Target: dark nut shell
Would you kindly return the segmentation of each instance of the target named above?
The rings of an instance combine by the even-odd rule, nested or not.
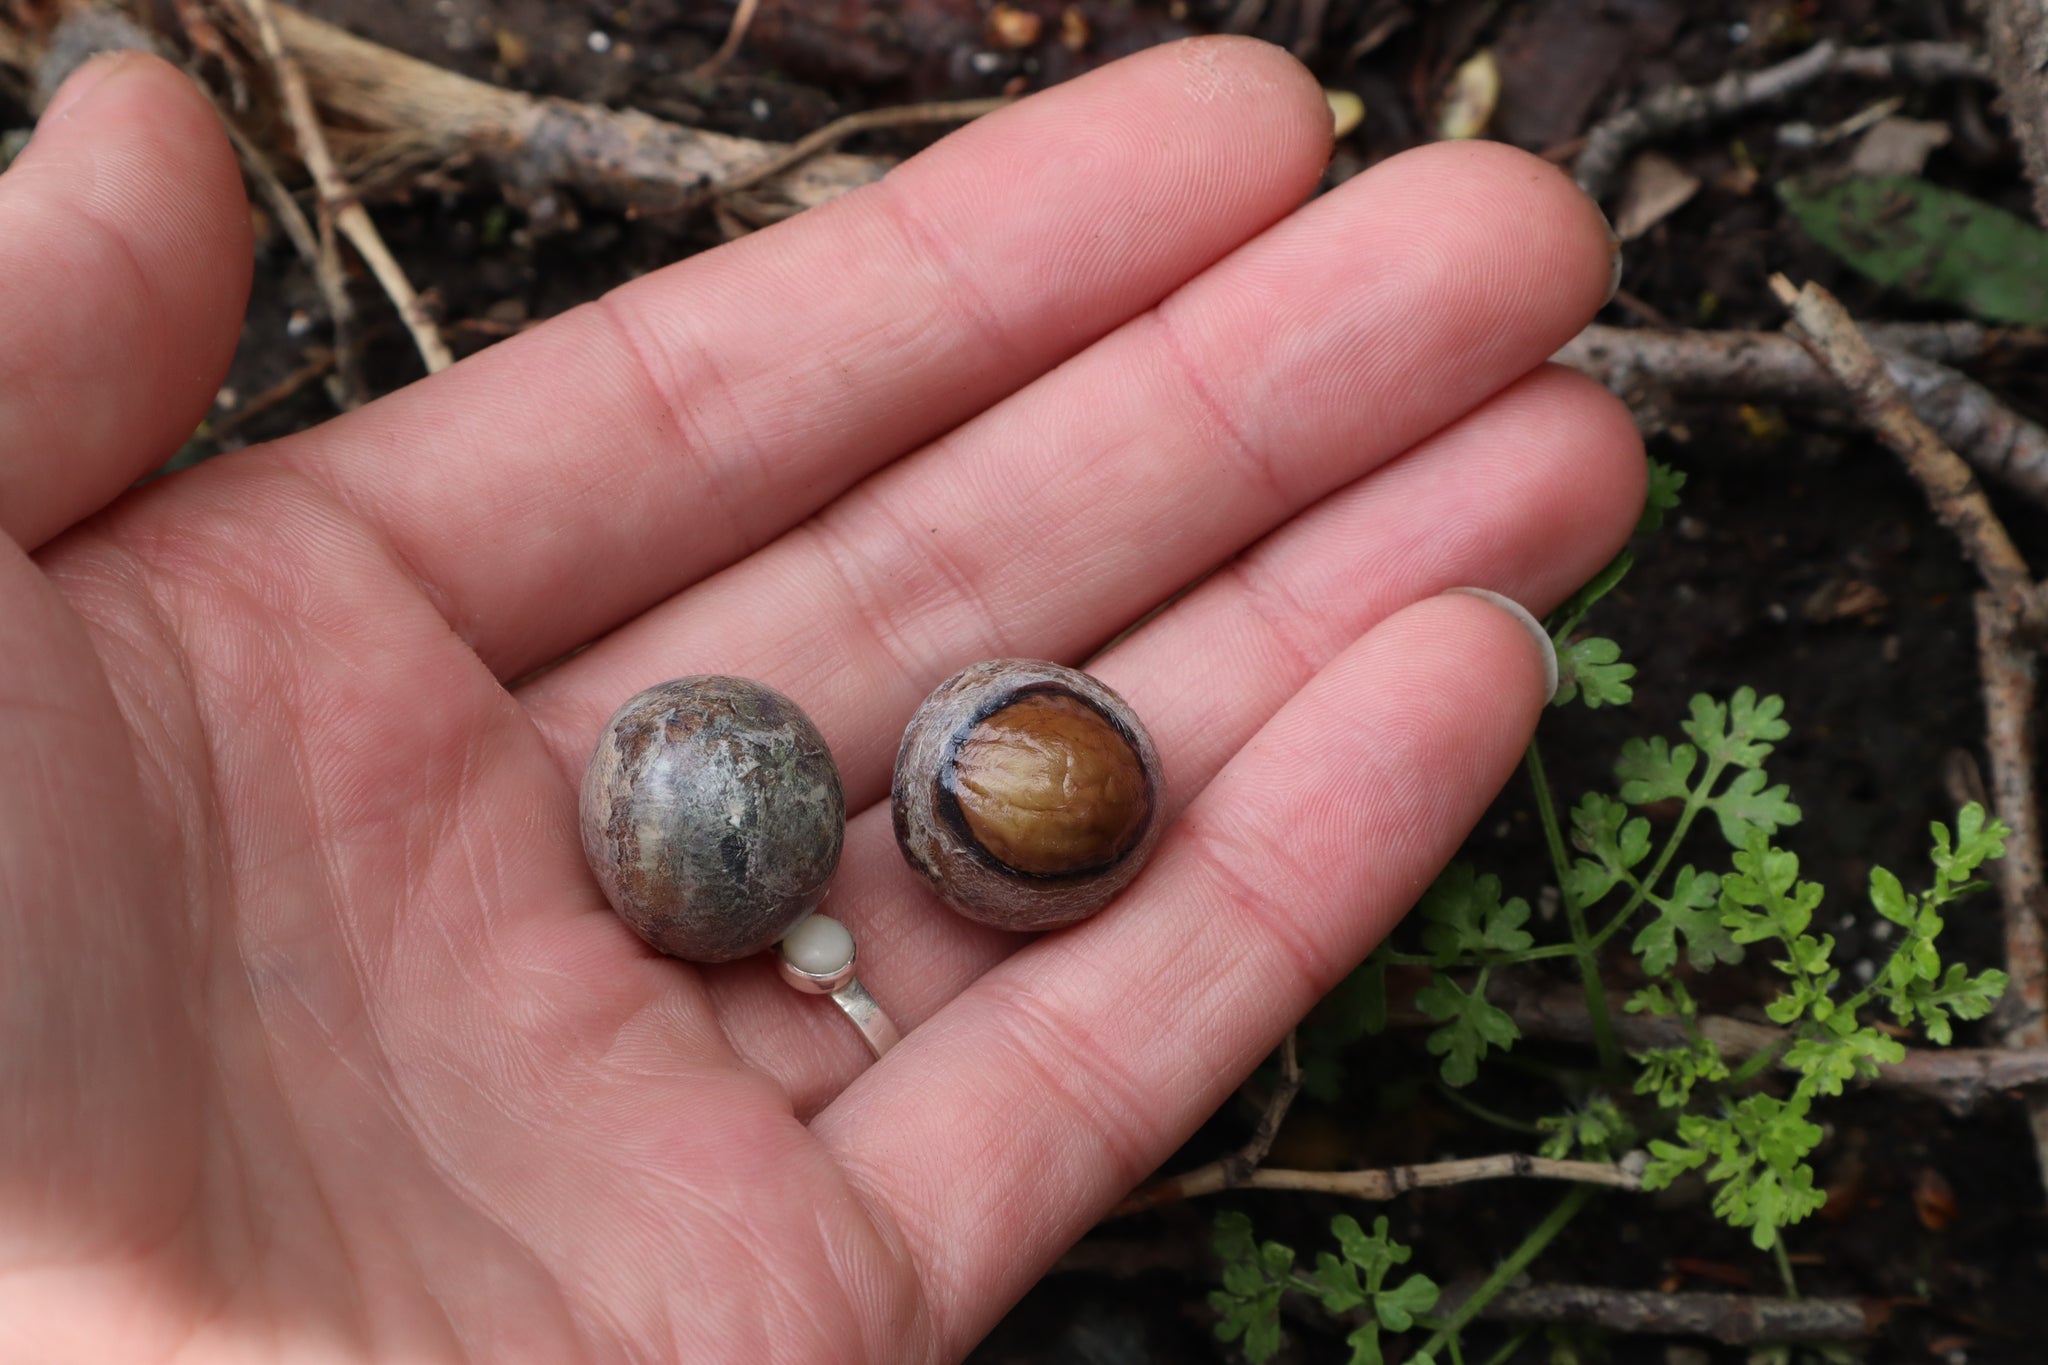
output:
[[[1161,833],[1159,759],[1143,724],[1116,693],[1083,672],[1039,660],[995,660],[972,665],[943,684],[918,708],[900,745],[891,789],[895,830],[902,853],[952,907],[971,920],[1010,930],[1044,930],[1075,922],[1096,913],[1138,875]]]
[[[659,684],[631,698],[610,720],[596,746],[581,789],[580,824],[585,854],[612,907],[647,941],[663,953],[702,964],[734,960],[769,947],[822,901],[839,859],[844,833],[844,798],[837,767],[817,727],[790,699],[756,681],[722,676],[697,676]]]

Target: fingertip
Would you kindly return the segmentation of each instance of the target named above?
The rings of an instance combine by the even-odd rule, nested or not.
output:
[[[1399,154],[1373,168],[1372,175],[1387,181],[1408,180],[1433,197],[1446,228],[1455,228],[1461,219],[1510,228],[1494,237],[1495,258],[1470,262],[1471,268],[1508,270],[1520,287],[1546,289],[1558,300],[1570,334],[1586,323],[1612,298],[1618,280],[1619,244],[1602,211],[1559,166],[1505,144],[1477,139],[1431,143]]]
[[[1284,48],[1263,40],[1239,35],[1204,35],[1183,39],[1168,48],[1182,63],[1190,95],[1203,102],[1227,95],[1246,95],[1270,103],[1270,120],[1313,145],[1319,145],[1325,161],[1334,139],[1334,121],[1321,85],[1305,65]]]

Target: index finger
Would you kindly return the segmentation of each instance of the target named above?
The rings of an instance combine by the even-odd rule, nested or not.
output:
[[[465,638],[504,677],[546,662],[776,537],[869,473],[964,421],[1146,308],[1299,204],[1320,176],[1330,147],[1330,114],[1312,77],[1278,49],[1244,39],[1208,39],[1153,49],[988,116],[845,199],[637,281],[388,399],[275,448],[375,525]]]

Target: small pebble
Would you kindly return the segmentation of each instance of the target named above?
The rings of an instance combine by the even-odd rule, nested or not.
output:
[[[1859,984],[1868,984],[1874,979],[1877,969],[1874,961],[1863,959],[1854,963],[1852,970],[1854,976]]]
[[[1728,30],[1729,41],[1737,46],[1746,43],[1751,35],[1751,29],[1749,23],[1738,21],[1729,25]]]
[[[313,329],[313,319],[306,310],[300,309],[292,312],[286,321],[286,330],[289,337],[298,338],[306,335]]]
[[[586,42],[589,50],[596,54],[603,54],[609,52],[612,46],[612,40],[610,36],[601,30],[593,30],[587,35]]]
[[[758,121],[765,121],[770,116],[771,108],[767,100],[757,97],[750,102],[749,111],[753,118]]]
[[[1000,54],[990,51],[981,51],[973,54],[970,60],[971,67],[978,75],[993,75],[1003,67],[1004,59]]]

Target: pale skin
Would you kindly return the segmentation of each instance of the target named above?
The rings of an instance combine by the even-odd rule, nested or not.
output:
[[[1497,145],[1441,146],[1391,160],[1304,207],[1329,153],[1329,115],[1311,78],[1274,48],[1220,39],[1148,52],[990,117],[849,199],[656,274],[323,428],[130,490],[203,415],[227,366],[250,277],[249,221],[233,156],[206,106],[172,69],[140,56],[87,66],[60,94],[0,194],[0,1358],[48,1360],[954,1361],[1108,1206],[1162,1162],[1416,898],[1512,770],[1544,703],[1537,647],[1506,612],[1446,588],[1479,584],[1547,610],[1624,540],[1643,495],[1641,452],[1624,411],[1589,383],[1541,364],[1606,298],[1612,253],[1598,212],[1553,168]],[[605,909],[576,844],[575,783],[604,717],[645,684],[703,671],[759,677],[807,708],[839,756],[852,817],[831,909],[859,935],[862,977],[909,1032],[879,1065],[828,1003],[787,992],[763,959],[702,970],[653,955]],[[1004,655],[1081,662],[1163,599],[1224,567],[1090,666],[1144,716],[1162,752],[1174,821],[1145,874],[1102,916],[1037,941],[974,927],[945,912],[895,853],[884,799],[897,736],[922,695],[966,662]]]

